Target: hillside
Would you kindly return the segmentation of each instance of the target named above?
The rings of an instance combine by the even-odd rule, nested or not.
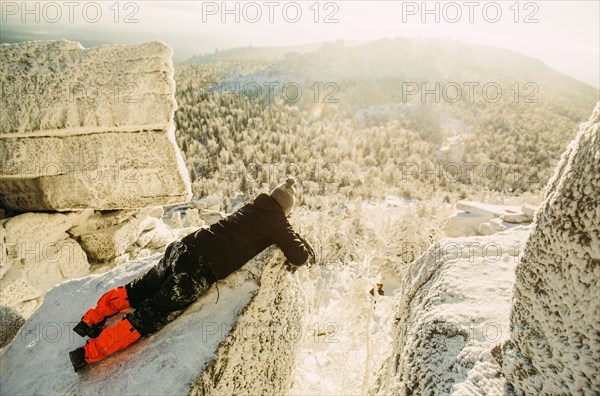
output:
[[[387,193],[410,197],[418,189],[421,199],[443,191],[442,198],[451,201],[468,196],[482,195],[484,199],[502,200],[496,193],[516,195],[528,192],[539,194],[560,155],[598,99],[598,91],[551,69],[539,61],[516,52],[441,40],[424,40],[396,38],[346,48],[342,42],[323,44],[318,50],[275,62],[249,59],[223,62],[176,66],[178,112],[176,116],[178,142],[184,153],[196,196],[208,195],[219,183],[220,198],[228,202],[238,189],[250,194],[287,173],[293,173],[316,184],[305,191],[307,196],[325,191],[338,193],[346,197],[382,197]],[[436,156],[436,151],[447,145],[446,138],[457,136],[464,151],[457,160]],[[439,104],[433,96],[402,95],[407,83],[413,87],[432,89],[439,83]],[[484,99],[481,88],[487,83],[498,84],[503,96],[496,102]],[[286,84],[301,86],[303,96],[292,102],[293,88],[286,98],[277,92]],[[461,87],[463,98],[455,103],[444,99],[453,97],[452,83]],[[470,81],[480,85],[473,86],[472,101],[468,99]],[[257,49],[255,56],[260,59],[262,51]]]

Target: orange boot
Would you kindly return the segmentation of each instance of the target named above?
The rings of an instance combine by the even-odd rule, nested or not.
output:
[[[130,305],[125,287],[121,286],[110,290],[99,299],[96,307],[89,310],[84,314],[81,321],[73,330],[82,337],[87,336],[97,336],[103,325],[105,319],[125,309],[130,308]]]
[[[117,323],[114,327],[104,329],[97,338],[89,339],[83,348],[85,352],[85,363],[91,363],[101,361],[109,355],[124,348],[139,339],[141,335],[131,324],[128,319],[123,319]]]

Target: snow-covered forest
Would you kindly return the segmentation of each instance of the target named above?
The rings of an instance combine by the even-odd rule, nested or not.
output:
[[[453,203],[458,197],[483,198],[493,202],[530,192],[536,194],[543,188],[566,145],[576,133],[578,123],[584,120],[598,97],[594,89],[570,79],[523,55],[453,42],[396,39],[379,41],[356,47],[345,47],[343,42],[324,45],[310,54],[289,54],[283,59],[262,59],[260,50],[255,55],[259,58],[176,65],[178,110],[176,114],[177,138],[192,176],[195,196],[206,196],[216,189],[230,200],[239,189],[250,195],[266,183],[272,185],[285,174],[299,175],[304,183],[303,199],[325,192],[349,198],[383,198],[386,193],[421,200],[435,196]],[[443,95],[456,97],[445,85],[464,80],[465,75],[474,81],[471,101],[466,85],[461,87],[462,100],[452,103]],[[451,137],[459,137],[461,149],[449,157],[437,152]],[[297,83],[302,89],[302,96],[284,95],[274,87]],[[437,93],[421,96],[420,83],[435,80],[441,85]],[[487,81],[496,84],[502,89],[496,102],[495,95],[483,96],[482,87]],[[419,83],[419,94],[402,96],[407,90],[406,81]],[[460,54],[467,54],[470,60],[460,63]],[[436,92],[436,84],[429,84],[426,89]],[[535,86],[523,87],[529,81],[535,81]],[[385,58],[386,62],[381,67],[376,63]]]

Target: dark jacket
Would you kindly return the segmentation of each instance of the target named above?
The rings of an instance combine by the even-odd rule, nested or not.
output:
[[[274,243],[282,250],[289,263],[296,265],[301,265],[306,263],[309,257],[308,251],[292,228],[279,204],[270,196],[266,194],[261,194],[251,203],[247,204],[232,214],[207,228],[203,228],[181,239],[187,251],[183,262],[176,265],[181,270],[192,272],[199,262],[210,268],[217,278],[222,279],[238,269],[263,250]]]

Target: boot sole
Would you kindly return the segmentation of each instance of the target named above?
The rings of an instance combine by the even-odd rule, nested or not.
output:
[[[75,350],[68,353],[73,367],[75,372],[77,372],[84,368],[88,365],[85,361],[84,359],[82,363],[81,360],[80,355],[77,350]]]

